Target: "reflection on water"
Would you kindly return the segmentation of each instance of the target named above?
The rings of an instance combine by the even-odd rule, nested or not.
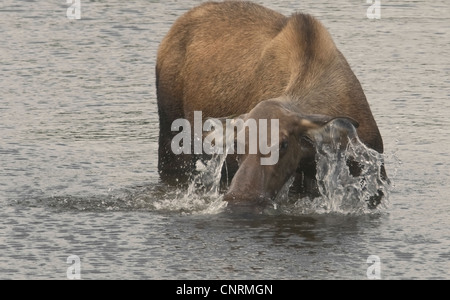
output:
[[[381,278],[449,278],[449,193],[450,124],[449,119],[450,47],[446,1],[381,2],[381,20],[370,20],[365,16],[369,4],[346,1],[258,1],[287,15],[297,10],[307,11],[318,17],[329,30],[363,86],[385,142],[385,166],[394,187],[389,196],[390,207],[381,214],[310,214],[286,213],[257,216],[234,216],[222,213],[220,197],[188,197],[185,189],[170,188],[160,183],[156,170],[158,124],[154,80],[154,65],[158,44],[178,15],[202,1],[96,1],[82,0],[81,20],[67,20],[65,1],[20,1],[4,0],[0,6],[0,78],[0,218],[0,278],[66,278],[68,255],[80,256],[82,278],[219,279],[271,279],[330,278],[366,279],[367,257],[374,254],[381,258]]]

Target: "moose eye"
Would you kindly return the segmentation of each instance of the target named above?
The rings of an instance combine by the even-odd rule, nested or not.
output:
[[[280,150],[286,150],[288,147],[288,140],[283,140],[280,144]]]

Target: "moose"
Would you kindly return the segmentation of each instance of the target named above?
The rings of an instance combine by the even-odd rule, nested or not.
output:
[[[315,18],[309,14],[295,13],[288,17],[255,3],[243,1],[206,2],[190,10],[177,19],[159,46],[156,65],[156,80],[159,127],[158,169],[162,179],[181,178],[194,170],[198,154],[175,154],[170,145],[177,132],[172,131],[172,123],[180,117],[194,124],[194,112],[202,112],[203,121],[209,118],[251,120],[279,120],[277,145],[279,153],[278,162],[272,165],[261,165],[260,158],[266,154],[258,152],[238,154],[228,157],[226,162],[228,174],[232,179],[224,198],[230,207],[263,207],[273,199],[290,178],[295,177],[293,185],[301,194],[317,196],[315,153],[315,136],[333,122],[341,127],[343,136],[353,125],[362,143],[382,154],[383,141],[360,83],[341,52],[337,48],[326,28]],[[355,174],[359,172],[357,164],[349,162],[350,171]],[[375,207],[383,195],[374,195],[371,205]]]

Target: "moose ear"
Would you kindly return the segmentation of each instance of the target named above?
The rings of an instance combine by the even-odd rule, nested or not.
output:
[[[346,117],[338,117],[334,118],[329,122],[333,121],[338,122],[345,122],[347,124],[351,123],[349,124],[353,125],[354,128],[358,128],[359,127],[359,123],[354,119],[349,117],[344,116]]]
[[[356,129],[359,125],[358,122],[351,118],[347,117],[333,117],[321,115],[309,115],[307,116],[303,116],[300,121],[301,135],[306,138],[311,142],[315,144],[318,143],[324,143],[332,145],[339,145],[340,148],[344,149],[348,142],[348,140],[357,137]]]
[[[315,129],[323,126],[333,121],[336,122],[350,123],[352,125],[356,128],[358,128],[359,124],[357,121],[352,118],[346,116],[340,117],[334,117],[326,115],[313,114],[311,115],[299,115],[300,119],[300,125],[307,130],[311,129]]]

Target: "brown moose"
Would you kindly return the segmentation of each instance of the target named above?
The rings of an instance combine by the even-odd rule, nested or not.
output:
[[[228,172],[233,178],[224,199],[231,206],[252,206],[262,207],[277,194],[290,177],[295,176],[294,186],[300,193],[313,194],[317,192],[315,179],[314,134],[337,117],[343,123],[353,123],[362,142],[378,152],[383,153],[383,141],[361,86],[343,55],[336,47],[329,33],[321,23],[310,15],[299,13],[286,17],[274,11],[250,2],[238,1],[207,2],[187,12],[176,21],[162,42],[157,55],[156,74],[157,98],[160,127],[158,168],[162,179],[180,178],[193,171],[197,157],[193,155],[175,155],[171,149],[171,141],[177,133],[171,130],[171,124],[175,119],[186,118],[192,125],[194,111],[201,111],[203,118],[235,117],[245,119],[279,119],[279,161],[274,165],[262,166],[258,159],[262,154],[242,154],[227,160]],[[357,167],[353,166],[353,172],[358,172]]]

